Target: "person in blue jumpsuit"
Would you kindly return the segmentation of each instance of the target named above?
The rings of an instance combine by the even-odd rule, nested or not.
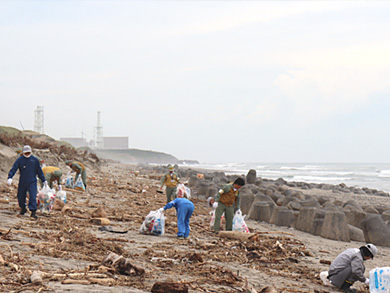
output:
[[[164,208],[159,209],[160,213],[167,209],[173,208],[174,206],[177,212],[177,224],[178,228],[177,237],[180,239],[187,239],[190,233],[190,217],[191,217],[194,210],[194,204],[189,200],[185,198],[179,197],[166,204]]]
[[[15,174],[18,169],[20,174],[17,197],[18,199],[19,207],[21,208],[20,215],[24,215],[27,211],[26,206],[26,195],[29,191],[29,202],[28,207],[31,212],[31,217],[36,218],[37,202],[36,198],[37,192],[37,180],[36,175],[40,178],[45,185],[47,184],[45,177],[41,168],[39,160],[35,156],[31,155],[31,147],[27,145],[23,147],[23,155],[18,158],[9,172],[8,177],[8,184],[11,185],[12,183],[12,178]]]

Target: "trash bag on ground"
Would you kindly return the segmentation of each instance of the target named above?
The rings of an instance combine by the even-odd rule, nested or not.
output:
[[[241,210],[237,210],[234,216],[233,221],[233,231],[235,231],[249,233],[249,230],[246,224],[244,219],[246,215],[243,216]]]
[[[43,213],[49,213],[51,210],[55,200],[55,191],[54,189],[50,189],[50,187],[46,185],[38,192],[38,209]]]
[[[66,203],[66,191],[61,190],[57,192],[56,197],[60,198],[62,202]]]
[[[74,185],[74,187],[76,190],[85,191],[85,187],[82,180],[81,175],[82,174],[79,174],[77,179]]]
[[[139,231],[141,234],[156,235],[162,235],[164,234],[165,226],[165,217],[162,213],[157,210],[158,211],[151,211],[145,218],[145,219],[140,228]]]

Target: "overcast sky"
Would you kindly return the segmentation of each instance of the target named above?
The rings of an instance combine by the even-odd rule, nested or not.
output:
[[[97,111],[101,111],[101,119],[104,136],[129,136],[129,147],[170,153],[180,159],[194,159],[204,162],[390,162],[390,1],[114,1],[4,1],[0,2],[0,125],[34,130],[34,112],[37,106],[44,106],[44,132],[57,139],[61,137],[81,137],[81,132],[89,140],[94,138],[94,128],[97,123]]]

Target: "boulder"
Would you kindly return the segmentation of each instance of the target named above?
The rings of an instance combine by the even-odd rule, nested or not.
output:
[[[256,170],[252,169],[250,169],[247,174],[246,177],[246,183],[249,184],[254,184],[256,183],[257,175]]]
[[[278,226],[284,226],[291,227],[294,225],[295,217],[294,212],[286,207],[284,207],[276,206],[273,211],[272,215],[269,222]]]
[[[255,220],[260,221],[269,222],[270,219],[274,209],[276,206],[274,202],[270,201],[255,201],[252,205],[249,212],[249,218]]]
[[[390,227],[386,225],[385,221],[382,218],[379,214],[368,214],[362,222],[362,228],[366,242],[384,246],[390,247]]]
[[[366,213],[371,214],[379,214],[378,210],[376,209],[375,208],[373,205],[367,205],[363,207],[363,209]]]
[[[187,186],[191,188],[195,186],[198,179],[196,175],[192,175],[189,179],[187,185]]]
[[[295,229],[305,232],[306,232],[310,233],[312,226],[312,224],[315,218],[317,212],[317,208],[313,207],[302,207],[300,211],[297,219],[295,225]]]
[[[314,207],[320,209],[321,207],[320,203],[318,202],[316,198],[312,197],[307,198],[306,200],[300,201],[301,206],[304,207]]]
[[[348,224],[348,226],[350,238],[353,241],[365,242],[365,238],[364,235],[363,230],[356,227]]]
[[[389,221],[390,219],[390,210],[387,210],[383,211],[382,215],[382,219],[385,221]]]
[[[240,208],[243,214],[248,214],[253,203],[255,198],[255,196],[250,189],[246,189],[241,191],[242,187],[240,190]]]
[[[348,225],[345,214],[342,212],[330,210],[325,211],[324,221],[322,226],[322,230],[320,235],[325,238],[330,239],[349,242],[350,240]]]
[[[359,207],[356,209],[349,205],[348,205],[344,208],[344,212],[345,214],[347,219],[347,223],[361,229],[362,228],[361,224],[362,220],[366,217],[367,213],[365,212]]]

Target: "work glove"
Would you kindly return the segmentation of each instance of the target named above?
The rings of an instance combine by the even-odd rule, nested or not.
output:
[[[366,278],[365,282],[364,282],[367,286],[369,283],[369,278]]]
[[[59,191],[62,191],[62,186],[60,185],[58,185],[59,189]]]
[[[213,208],[216,209],[218,206],[218,202],[214,202],[213,204]]]
[[[12,178],[10,178],[7,180],[7,184],[10,185],[12,184]]]
[[[47,181],[44,182],[44,187],[46,188],[48,184],[47,185]]]
[[[164,211],[164,208],[160,208],[158,211],[161,213],[165,212]]]

